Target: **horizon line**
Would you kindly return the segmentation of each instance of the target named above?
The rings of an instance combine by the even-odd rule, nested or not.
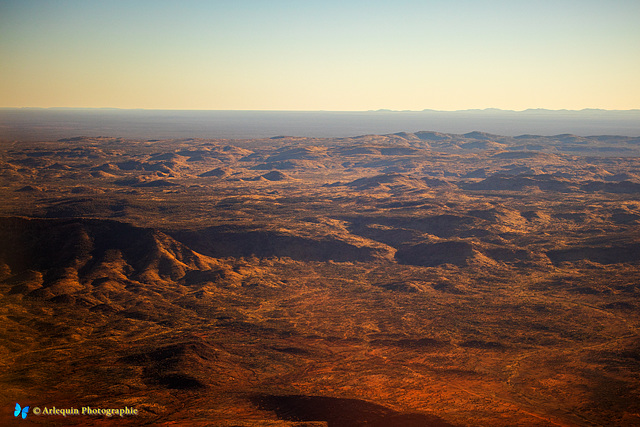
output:
[[[640,108],[628,109],[614,109],[592,108],[570,109],[529,108],[521,110],[504,109],[491,107],[483,108],[475,108],[451,110],[443,110],[426,108],[421,110],[413,110],[405,109],[401,110],[381,108],[380,109],[358,110],[330,110],[322,109],[316,110],[258,109],[204,109],[182,108],[133,108],[111,107],[0,107],[0,110],[105,110],[128,111],[184,111],[237,112],[309,112],[350,113],[413,113],[436,112],[450,113],[459,112],[512,112],[516,113],[529,112],[631,112],[640,111]]]

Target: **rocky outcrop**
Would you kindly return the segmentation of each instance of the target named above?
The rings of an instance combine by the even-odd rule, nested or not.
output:
[[[217,267],[215,261],[196,253],[158,230],[136,227],[110,220],[66,219],[43,219],[1,218],[0,223],[0,265],[5,265],[9,276],[6,283],[11,284],[10,293],[20,293],[38,299],[48,299],[65,295],[71,296],[76,295],[90,299],[115,292],[126,298],[125,288],[138,284],[165,283],[176,281],[186,276],[189,271],[210,270]]]

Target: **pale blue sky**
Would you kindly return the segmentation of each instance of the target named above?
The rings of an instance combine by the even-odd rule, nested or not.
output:
[[[474,1],[468,0],[432,1],[303,1],[254,0],[214,1],[131,1],[0,0],[0,107],[95,107],[192,109],[325,110],[412,109],[525,108],[575,109],[588,108],[625,109],[640,107],[640,0]]]

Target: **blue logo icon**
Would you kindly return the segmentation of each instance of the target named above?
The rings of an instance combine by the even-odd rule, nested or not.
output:
[[[29,410],[29,406],[25,406],[23,409],[17,402],[16,404],[14,413],[14,417],[19,417],[17,416],[21,415],[22,419],[26,419]]]

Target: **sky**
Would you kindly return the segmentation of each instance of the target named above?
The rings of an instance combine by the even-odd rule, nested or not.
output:
[[[301,110],[358,111],[382,109],[403,110],[451,110],[489,108],[520,110],[531,108],[564,109],[640,109],[640,0],[421,0],[321,0],[207,0],[99,0],[0,0],[0,107],[45,107],[240,110]]]

